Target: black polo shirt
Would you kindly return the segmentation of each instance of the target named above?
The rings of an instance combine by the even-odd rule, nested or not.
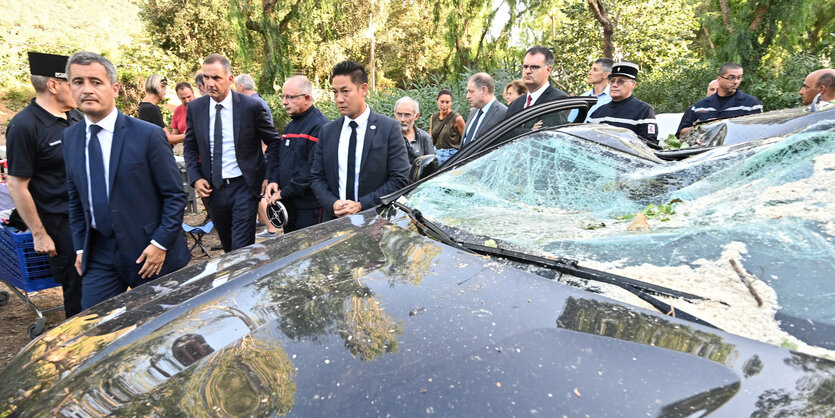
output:
[[[68,200],[65,168],[62,150],[61,137],[62,131],[71,125],[83,119],[82,114],[76,110],[67,111],[67,119],[58,118],[41,107],[32,99],[31,103],[12,118],[6,132],[8,174],[16,177],[29,178],[29,190],[39,213],[64,214],[68,213]]]

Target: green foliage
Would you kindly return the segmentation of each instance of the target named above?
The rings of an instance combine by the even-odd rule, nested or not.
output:
[[[748,72],[746,72],[746,82],[742,84],[744,90],[748,84],[746,92],[755,96],[764,104],[764,111],[800,106],[801,102],[798,93],[804,79],[811,71],[825,67],[819,57],[801,53],[789,56],[782,59],[775,59],[766,65],[762,65],[753,73],[753,77],[747,77]]]
[[[2,95],[2,99],[5,103],[6,107],[13,111],[18,111],[26,107],[34,96],[35,98],[35,90],[30,86],[23,86],[9,89]]]
[[[663,71],[657,71],[639,78],[639,82],[634,92],[635,96],[652,105],[657,113],[675,113],[682,112],[688,107],[705,97],[708,83],[716,78],[719,65],[712,61],[708,60],[693,64],[682,62]]]

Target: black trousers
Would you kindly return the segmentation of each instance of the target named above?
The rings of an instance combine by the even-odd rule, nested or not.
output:
[[[253,244],[255,240],[257,209],[260,198],[252,193],[242,176],[234,179],[229,183],[213,187],[209,200],[208,210],[225,252],[232,251]]]
[[[69,218],[67,214],[61,214],[39,213],[41,221],[46,231],[52,239],[56,248],[57,256],[49,258],[50,267],[55,281],[62,285],[65,315],[68,318],[82,311],[81,299],[82,295],[82,282],[75,268],[76,256],[69,224]]]
[[[308,209],[296,208],[290,201],[282,201],[288,213],[288,219],[283,228],[283,232],[286,233],[308,227],[322,222],[322,208],[314,208]]]

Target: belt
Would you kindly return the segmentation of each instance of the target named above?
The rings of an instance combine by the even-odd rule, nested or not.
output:
[[[244,180],[243,176],[236,176],[238,177],[230,178],[226,178],[222,179],[221,185],[227,185],[238,182]]]

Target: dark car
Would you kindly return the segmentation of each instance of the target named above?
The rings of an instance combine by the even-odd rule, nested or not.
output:
[[[664,162],[628,131],[604,126],[575,125],[503,138],[463,151],[432,176],[390,197],[380,207],[286,235],[181,270],[102,303],[46,332],[17,355],[0,375],[0,416],[274,416],[278,415],[601,416],[828,416],[835,398],[835,362],[829,360],[832,319],[831,281],[809,287],[832,272],[831,216],[782,211],[777,219],[756,212],[762,209],[826,205],[831,197],[827,156],[835,153],[835,124],[818,123],[783,139],[766,138],[679,162]],[[709,276],[731,277],[724,258],[735,258],[763,302],[761,311],[740,278],[724,287],[698,281]],[[770,329],[775,312],[813,322],[803,326],[811,337]],[[805,181],[823,190],[773,199],[771,188]],[[812,308],[806,312],[784,299],[793,293],[775,289],[784,281],[793,283]],[[730,327],[735,319],[766,325],[763,342],[742,336],[746,323]],[[626,230],[636,212],[648,218],[651,230]],[[523,113],[496,129],[514,129],[533,114]],[[698,220],[677,212],[685,206],[700,210]],[[681,203],[656,203],[681,192]],[[557,112],[588,106],[576,101]],[[788,338],[783,348],[771,338]]]

